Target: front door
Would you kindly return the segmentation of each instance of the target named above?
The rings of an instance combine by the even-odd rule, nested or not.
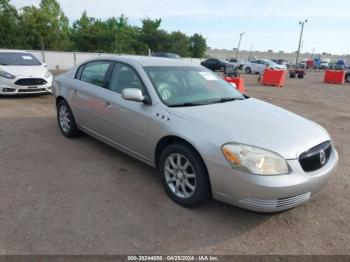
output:
[[[111,142],[125,150],[147,161],[152,161],[150,158],[151,154],[149,134],[150,128],[150,119],[152,115],[152,106],[140,102],[128,101],[122,98],[121,93],[124,88],[137,88],[141,90],[144,96],[148,96],[147,90],[135,69],[129,65],[122,63],[116,63],[113,69],[109,80],[109,84],[101,91],[101,98],[107,106],[104,109],[102,116],[101,116],[104,122],[104,136]]]

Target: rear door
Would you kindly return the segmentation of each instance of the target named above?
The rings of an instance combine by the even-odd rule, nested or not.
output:
[[[75,81],[76,83],[72,89],[71,104],[75,119],[78,125],[93,133],[99,133],[101,125],[101,120],[97,117],[104,108],[106,106],[101,99],[100,90],[105,87],[107,73],[113,64],[111,61],[100,61],[95,61],[84,64],[78,69]]]

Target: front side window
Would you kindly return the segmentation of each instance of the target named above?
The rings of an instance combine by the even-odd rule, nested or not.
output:
[[[108,89],[117,93],[121,93],[123,89],[128,88],[136,88],[141,90],[143,94],[143,95],[147,95],[147,92],[145,87],[139,76],[136,72],[132,67],[125,64],[117,63],[114,68],[110,79]]]
[[[237,91],[234,87],[222,79],[214,73],[201,67],[156,66],[152,67],[144,67],[144,68],[163,103],[170,107],[175,106],[187,106],[208,104],[213,103],[218,103],[238,99],[244,99],[244,96]]]
[[[111,64],[111,62],[105,61],[94,61],[96,62],[91,62],[86,64],[81,74],[80,79],[80,80],[97,86],[104,87],[104,82],[105,76]]]
[[[7,66],[38,66],[42,64],[31,54],[29,53],[25,53],[5,52],[0,52],[0,65]]]

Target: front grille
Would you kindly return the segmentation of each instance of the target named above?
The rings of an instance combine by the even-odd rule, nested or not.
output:
[[[299,161],[304,171],[309,172],[315,171],[319,169],[325,165],[328,161],[331,155],[332,151],[332,146],[330,141],[328,141],[314,147],[303,153],[299,156]]]
[[[48,82],[44,79],[40,78],[22,78],[24,79],[20,79],[15,82],[16,85],[25,86],[34,86],[43,85],[47,83]]]
[[[239,203],[247,207],[249,207],[253,209],[259,209],[269,211],[286,209],[291,208],[300,204],[306,201],[310,198],[312,192],[308,192],[303,194],[291,197],[285,198],[276,199],[274,200],[258,199],[250,197],[243,198],[239,200]]]
[[[47,90],[44,88],[29,88],[27,89],[20,89],[19,88],[18,93],[22,93],[37,92],[43,92]]]

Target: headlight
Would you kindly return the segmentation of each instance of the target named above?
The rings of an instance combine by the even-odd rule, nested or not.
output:
[[[225,157],[231,166],[232,168],[247,172],[258,175],[274,175],[285,174],[289,173],[289,169],[286,160],[277,154],[273,152],[263,149],[255,147],[242,144],[234,143],[230,143],[222,146],[222,150]]]
[[[45,78],[48,78],[52,76],[52,73],[51,72],[47,70],[47,72],[45,74]]]
[[[8,79],[15,79],[15,76],[5,71],[0,71],[0,76]]]

